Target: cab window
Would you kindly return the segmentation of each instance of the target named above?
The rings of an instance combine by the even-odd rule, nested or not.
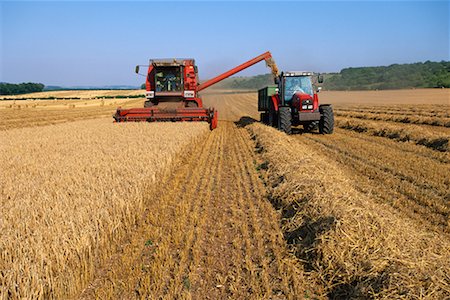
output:
[[[285,78],[285,91],[284,98],[285,96],[285,101],[289,101],[291,100],[293,95],[297,92],[301,92],[313,96],[313,90],[310,77],[308,76],[293,76],[291,77],[289,76]]]
[[[155,78],[156,88],[156,92],[172,92],[181,91],[182,89],[181,71],[179,67],[172,67],[168,68],[161,69],[156,71]]]

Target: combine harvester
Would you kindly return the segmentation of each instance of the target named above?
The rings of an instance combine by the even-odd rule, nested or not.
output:
[[[148,122],[165,121],[204,121],[209,123],[211,131],[217,127],[218,117],[217,111],[213,108],[204,108],[202,100],[197,93],[265,59],[267,65],[271,68],[274,78],[278,78],[278,70],[270,52],[266,52],[218,76],[200,84],[198,82],[198,70],[196,65],[194,59],[167,59],[163,60],[157,59],[150,60],[150,64],[146,76],[146,100],[143,108],[136,108],[126,109],[118,108],[114,116],[115,122],[129,122],[144,121]],[[136,73],[139,73],[139,66],[136,66]]]

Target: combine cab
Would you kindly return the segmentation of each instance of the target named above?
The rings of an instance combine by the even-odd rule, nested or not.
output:
[[[278,71],[270,53],[271,52],[267,52],[234,68],[220,75],[201,84],[199,84],[197,67],[195,63],[194,59],[174,59],[166,60],[154,59],[150,61],[146,76],[146,100],[143,108],[122,109],[118,108],[115,115],[113,116],[116,122],[129,122],[144,121],[148,122],[163,121],[169,121],[173,122],[184,121],[200,121],[209,122],[211,131],[217,127],[218,117],[217,111],[213,108],[204,108],[202,100],[197,93],[202,90],[226,78],[263,60],[265,60],[268,66],[272,68],[272,73],[276,76]],[[139,66],[136,66],[136,73],[139,73]]]

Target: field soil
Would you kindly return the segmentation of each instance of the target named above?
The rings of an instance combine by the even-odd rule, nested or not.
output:
[[[45,157],[39,147],[65,149],[75,132],[89,130],[78,124],[90,125],[93,130],[78,165],[81,171],[89,166],[89,151],[96,148],[95,140],[99,140],[107,161],[114,161],[114,154],[107,150],[107,140],[97,138],[103,132],[120,141],[122,134],[129,135],[128,143],[142,135],[153,149],[147,151],[145,142],[134,142],[120,152],[131,179],[136,169],[141,185],[133,193],[141,196],[137,206],[118,210],[130,221],[105,222],[108,226],[97,232],[106,248],[89,252],[89,272],[76,273],[50,291],[47,283],[60,279],[57,268],[44,269],[46,258],[31,264],[36,275],[12,268],[8,278],[3,275],[1,298],[13,296],[29,298],[44,290],[49,297],[139,299],[305,299],[379,299],[444,299],[450,297],[450,242],[449,203],[450,169],[448,112],[450,108],[448,89],[358,92],[324,92],[319,95],[323,103],[333,103],[337,124],[334,135],[322,135],[296,127],[291,137],[258,123],[257,98],[256,92],[212,91],[202,94],[205,106],[214,106],[219,112],[219,127],[211,132],[186,124],[120,124],[122,132],[118,132],[108,115],[112,115],[119,100],[125,106],[142,106],[144,99],[98,100],[48,100],[24,107],[21,101],[7,104],[1,109],[11,121],[0,120],[0,134],[13,141],[15,136],[27,136],[29,146],[20,149],[30,157]],[[32,184],[24,191],[28,205],[50,200],[57,202],[66,186],[56,180],[54,193],[48,192],[46,199],[34,194]],[[7,162],[10,170],[1,182],[3,190],[12,194],[15,182],[22,182],[22,170],[15,170],[14,164]],[[62,163],[60,157],[48,150],[47,162],[59,157],[46,171],[27,174],[33,179],[51,176]],[[134,155],[149,155],[155,165],[155,157],[164,157],[164,171],[149,171],[142,156],[134,167]],[[91,181],[102,191],[117,183],[116,171],[109,171],[101,181]],[[28,290],[11,288],[25,276],[34,284]],[[127,199],[126,193],[117,194],[113,188],[114,198],[102,198],[102,205],[117,198],[123,206]],[[41,223],[38,215],[31,221],[22,220],[27,231]],[[49,133],[45,140],[33,139],[31,132],[42,130]],[[10,236],[22,236],[19,227],[10,226]],[[164,125],[177,125],[166,132],[173,138],[165,141]],[[166,154],[158,145],[162,140],[172,151]],[[2,251],[2,256],[14,260],[13,250]],[[64,287],[76,282],[69,294],[64,294]],[[84,174],[86,179],[95,178],[95,171]],[[80,189],[89,190],[91,183],[87,180]],[[62,136],[53,140],[50,134],[53,130]],[[55,219],[52,224],[57,229],[63,221]],[[52,249],[43,251],[43,256],[51,257]],[[5,150],[12,159],[14,146]],[[93,118],[97,120],[71,122],[82,118]],[[27,244],[17,241],[19,249],[25,249]],[[89,204],[92,200],[88,195],[82,195]],[[2,236],[2,244],[7,245],[9,240]],[[79,247],[66,243],[66,249]],[[178,139],[191,140],[179,145]],[[74,228],[83,227],[74,220]],[[84,233],[74,230],[75,237]],[[117,230],[121,237],[112,238]],[[57,263],[64,262],[62,253]]]

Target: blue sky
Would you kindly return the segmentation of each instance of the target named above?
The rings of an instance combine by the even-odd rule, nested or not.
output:
[[[387,65],[395,63],[407,63],[430,60],[434,61],[449,60],[449,1],[351,2],[332,1],[306,2],[295,1],[289,2],[162,2],[80,1],[74,2],[0,1],[0,82],[41,82],[47,85],[110,85],[119,84],[138,85],[144,80],[133,72],[135,64],[147,64],[149,58],[192,57],[196,59],[201,78],[209,78],[270,49],[281,70],[308,70],[322,72],[338,71],[344,67]],[[268,73],[264,62],[238,74],[247,75]]]

